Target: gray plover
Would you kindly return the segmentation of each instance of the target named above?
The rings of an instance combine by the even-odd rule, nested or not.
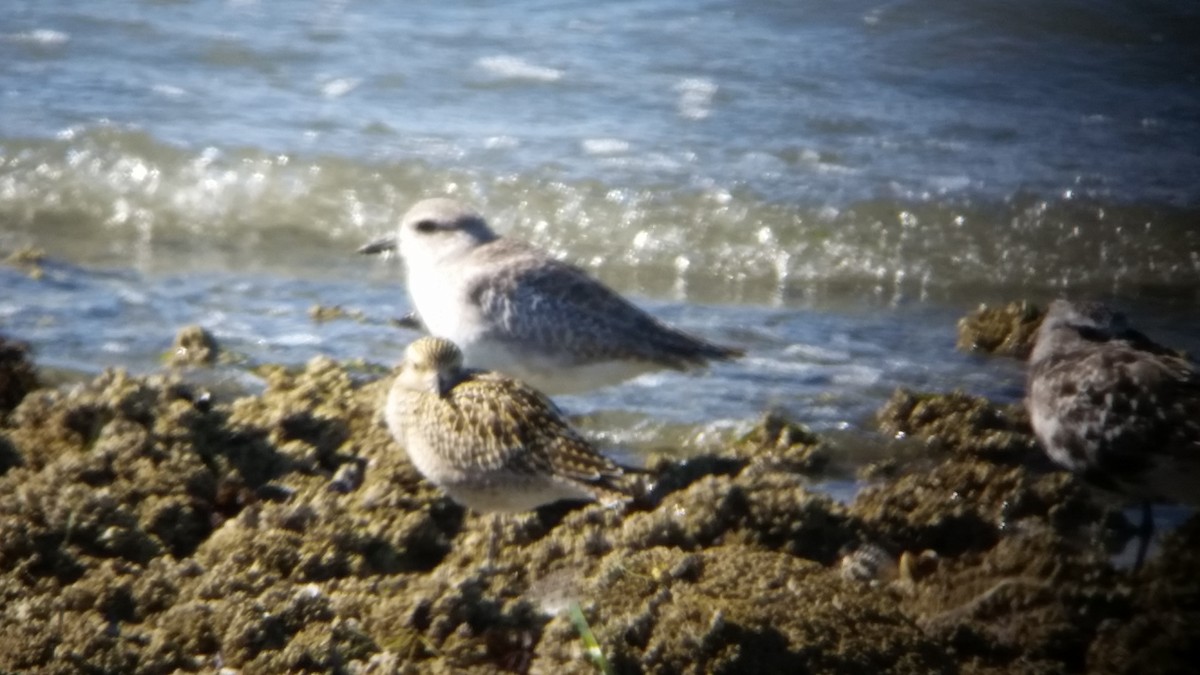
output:
[[[1097,485],[1143,501],[1142,545],[1136,565],[1140,567],[1153,522],[1149,504],[1158,501],[1200,505],[1200,376],[1191,362],[1156,344],[1129,326],[1124,316],[1099,303],[1072,303],[1059,299],[1051,304],[1039,330],[1029,362],[1026,403],[1035,433],[1051,460]]]
[[[539,391],[500,373],[464,369],[461,350],[444,338],[422,337],[407,347],[404,363],[389,392],[385,410],[386,424],[418,470],[458,503],[482,513],[510,513],[526,511],[557,501],[629,496],[627,488],[619,480],[627,470],[597,452],[590,443],[569,426],[556,406]]]
[[[435,198],[418,202],[402,218],[396,238],[377,241],[360,249],[364,254],[398,249],[406,268],[408,291],[418,316],[431,334],[451,340],[461,348],[468,366],[501,371],[550,394],[574,393],[613,384],[661,368],[685,369],[742,355],[740,351],[695,338],[657,320],[575,266],[555,259],[544,251],[523,242],[497,235],[480,214],[449,198]]]

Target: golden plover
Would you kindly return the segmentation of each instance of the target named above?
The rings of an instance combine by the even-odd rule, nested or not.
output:
[[[619,482],[626,469],[598,453],[591,444],[569,426],[556,406],[540,392],[514,379],[498,373],[464,369],[462,353],[451,341],[442,338],[422,337],[407,347],[404,363],[389,392],[385,410],[387,426],[419,471],[456,501],[473,510],[486,513],[518,513],[561,500],[592,500],[603,496],[627,497],[627,490]]]

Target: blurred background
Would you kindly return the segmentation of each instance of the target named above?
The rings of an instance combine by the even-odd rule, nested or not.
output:
[[[409,311],[399,264],[355,256],[357,246],[391,231],[406,208],[421,197],[450,194],[482,210],[500,231],[531,240],[584,267],[665,319],[710,339],[747,348],[747,358],[695,374],[663,373],[562,402],[610,445],[703,445],[736,433],[769,407],[821,429],[870,434],[870,415],[896,386],[964,390],[1014,402],[1022,396],[1022,363],[955,352],[954,321],[981,302],[1087,296],[1112,300],[1159,341],[1198,352],[1200,330],[1200,7],[1191,2],[1046,1],[1035,3],[964,3],[951,0],[601,3],[566,0],[515,3],[170,1],[112,2],[7,2],[0,26],[0,252],[44,251],[39,264],[0,266],[0,331],[32,343],[43,365],[87,376],[109,366],[155,371],[177,328],[198,322],[249,363],[301,364],[316,354],[391,365],[416,335],[386,322]],[[344,308],[351,318],[319,323],[309,316],[314,305]],[[255,376],[235,367],[222,373],[252,390]]]

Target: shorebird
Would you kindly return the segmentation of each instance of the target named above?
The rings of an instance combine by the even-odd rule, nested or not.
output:
[[[1153,526],[1151,503],[1162,501],[1193,505],[1200,504],[1200,376],[1191,362],[1154,342],[1129,326],[1124,316],[1099,303],[1072,303],[1061,299],[1052,303],[1039,329],[1029,363],[1026,404],[1036,436],[1052,461],[1105,489],[1143,501],[1142,539],[1135,568],[1141,568]]]
[[[420,473],[460,504],[480,513],[511,513],[527,511],[561,500],[625,499],[632,495],[620,480],[630,470],[605,457],[569,425],[557,407],[544,395],[519,381],[498,373],[464,369],[462,353],[450,340],[424,336],[408,346],[402,367],[390,390],[384,412],[387,425]]]
[[[451,340],[462,350],[467,366],[501,371],[549,394],[569,394],[610,385],[661,368],[684,369],[740,356],[743,352],[690,336],[655,319],[585,272],[527,243],[497,235],[480,214],[450,198],[433,198],[416,203],[403,217],[396,236],[361,247],[362,254],[398,250],[406,266],[407,287],[417,315],[430,334]]]

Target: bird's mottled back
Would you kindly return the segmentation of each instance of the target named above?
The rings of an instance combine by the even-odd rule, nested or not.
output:
[[[1138,497],[1188,503],[1200,502],[1200,380],[1192,363],[1153,342],[1129,326],[1122,315],[1096,303],[1076,305],[1062,300],[1053,303],[1039,331],[1029,367],[1026,403],[1036,435],[1050,457],[1059,464],[1102,485]]]
[[[1098,302],[1088,302],[1074,303],[1060,299],[1051,303],[1036,336],[1034,349],[1030,357],[1030,362],[1035,364],[1045,359],[1075,350],[1089,343],[1107,342],[1118,338],[1130,331],[1125,316]]]
[[[491,321],[487,332],[494,340],[515,347],[523,343],[544,345],[561,354],[564,368],[579,364],[626,361],[681,370],[713,360],[723,360],[741,356],[739,350],[716,345],[681,332],[659,321],[573,265],[535,255],[510,244],[505,265],[489,277],[476,279],[467,294]]]

